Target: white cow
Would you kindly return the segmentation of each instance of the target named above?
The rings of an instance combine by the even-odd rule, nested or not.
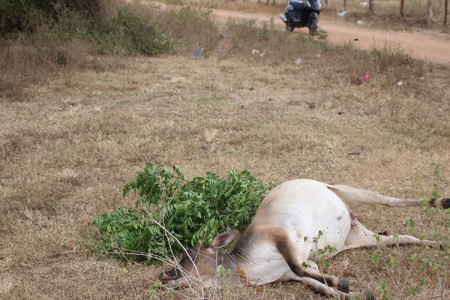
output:
[[[218,253],[218,249],[227,245],[236,237],[238,231],[229,231],[216,236],[211,245],[186,252],[178,266],[166,272],[161,273],[159,277],[164,284],[180,287],[188,285],[190,279],[195,277],[206,287],[217,284],[216,270],[218,265],[232,270],[236,281],[253,285],[261,285],[273,282],[296,280],[307,283],[316,291],[328,295],[348,298],[358,296],[368,299],[376,299],[371,292],[358,293],[349,291],[349,284],[347,278],[322,274],[313,260],[321,248],[328,258],[348,249],[385,245],[402,244],[435,245],[435,241],[421,240],[409,235],[387,236],[375,234],[356,220],[353,210],[363,204],[379,204],[394,207],[422,205],[420,200],[393,198],[369,191],[338,184],[329,184],[307,179],[299,179],[282,183],[269,192],[258,209],[252,222],[242,235],[231,253]],[[439,205],[446,209],[450,207],[450,198],[438,200],[431,199],[428,205],[435,206]]]

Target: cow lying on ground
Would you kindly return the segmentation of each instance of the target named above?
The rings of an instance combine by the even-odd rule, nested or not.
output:
[[[217,284],[216,270],[219,265],[232,270],[235,281],[255,285],[261,285],[273,282],[294,280],[304,282],[316,291],[327,295],[348,298],[358,296],[367,299],[376,299],[371,292],[349,292],[349,283],[346,278],[322,274],[313,260],[320,249],[328,249],[327,257],[331,257],[345,250],[364,247],[399,244],[436,245],[434,241],[423,240],[407,235],[386,236],[375,234],[356,220],[353,210],[362,204],[377,204],[394,207],[413,206],[422,205],[420,200],[393,198],[369,191],[338,184],[329,184],[307,179],[299,179],[283,183],[274,188],[261,203],[252,222],[242,235],[231,253],[218,253],[218,249],[227,245],[236,237],[238,231],[230,231],[217,235],[210,245],[186,252],[178,266],[166,272],[161,273],[159,278],[165,284],[177,287],[187,286],[194,277],[206,287]],[[433,199],[428,204],[432,206],[440,206],[446,209],[450,207],[450,198],[437,200]]]

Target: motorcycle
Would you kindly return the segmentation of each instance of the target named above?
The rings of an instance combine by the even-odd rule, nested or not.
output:
[[[312,37],[317,33],[318,27],[318,17],[320,13],[321,9],[321,5],[320,0],[307,0],[304,2],[297,0],[288,0],[288,3],[286,7],[285,12],[279,15],[280,19],[286,24],[286,30],[292,32],[296,28],[306,27],[309,28],[309,33]]]

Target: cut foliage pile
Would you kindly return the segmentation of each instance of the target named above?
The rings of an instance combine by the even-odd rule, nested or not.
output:
[[[231,229],[243,229],[250,223],[262,198],[268,190],[269,185],[260,181],[246,170],[238,171],[230,171],[226,177],[222,177],[210,172],[203,177],[197,177],[190,181],[186,180],[184,175],[178,166],[174,166],[171,171],[165,168],[150,163],[136,176],[135,180],[125,186],[124,195],[134,190],[138,195],[135,207],[126,207],[105,213],[95,218],[94,223],[98,228],[101,235],[96,245],[101,252],[130,260],[153,262],[162,261],[169,257],[180,254],[184,246],[195,247],[201,244],[209,244],[216,235]]]

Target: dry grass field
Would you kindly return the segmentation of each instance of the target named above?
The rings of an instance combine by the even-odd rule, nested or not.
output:
[[[247,169],[262,180],[276,183],[295,178],[311,178],[329,182],[339,182],[399,197],[430,197],[433,191],[450,196],[450,162],[450,68],[421,62],[406,64],[383,64],[383,54],[345,51],[319,42],[317,52],[285,52],[263,41],[232,52],[233,36],[225,36],[216,51],[210,51],[206,57],[194,58],[188,53],[158,57],[122,56],[92,57],[89,64],[62,70],[44,80],[27,85],[18,98],[5,92],[0,100],[0,299],[181,299],[194,297],[191,291],[159,291],[154,288],[155,277],[164,267],[120,261],[93,253],[89,245],[96,231],[90,225],[95,215],[131,204],[133,200],[122,197],[122,189],[148,161],[164,166],[179,165],[188,177],[200,176],[209,171],[221,174],[233,169]],[[421,208],[395,209],[365,207],[356,214],[372,230],[411,234],[442,241],[447,248],[443,251],[418,247],[400,247],[348,251],[332,259],[327,273],[349,276],[352,290],[370,288],[378,292],[380,299],[448,299],[450,295],[449,215],[442,212],[428,213]],[[300,283],[270,284],[258,289],[250,287],[212,294],[214,299],[318,299],[323,298]],[[366,69],[354,55],[370,58],[371,79],[361,85],[356,80]],[[261,57],[250,54],[252,47],[267,48],[266,56]],[[433,162],[441,167],[441,181],[435,178]],[[381,253],[381,260],[377,265],[372,258],[374,254]]]

